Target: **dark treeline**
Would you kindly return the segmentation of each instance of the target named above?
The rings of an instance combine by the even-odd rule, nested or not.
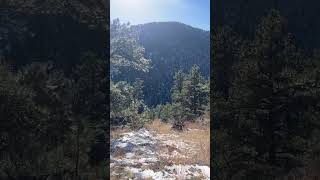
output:
[[[212,140],[214,145],[212,163],[214,170],[214,179],[279,179],[290,176],[300,179],[304,176],[310,176],[319,175],[319,163],[320,123],[319,119],[320,107],[320,87],[319,74],[320,68],[319,51],[303,45],[300,40],[296,41],[296,34],[292,32],[292,26],[290,16],[287,20],[282,14],[283,11],[271,10],[264,16],[255,16],[250,18],[257,18],[256,24],[249,23],[241,30],[240,25],[226,22],[224,26],[221,20],[232,14],[232,11],[220,12],[216,17],[221,24],[213,29],[211,42],[212,46],[212,61],[211,86],[212,90],[211,101],[213,124],[213,132]],[[253,6],[246,7],[244,2],[241,7],[248,8]],[[238,15],[242,11],[234,11]],[[233,22],[237,22],[237,20],[228,19]],[[307,36],[304,42],[308,42]]]
[[[305,51],[311,50],[320,46],[320,37],[318,33],[320,29],[320,25],[316,20],[320,15],[318,8],[320,4],[318,0],[308,0],[308,2],[300,0],[265,0],[261,1],[251,0],[219,0],[212,3],[213,7],[212,11],[213,17],[212,26],[213,28],[225,25],[232,26],[234,30],[243,36],[253,38],[256,26],[260,21],[260,18],[266,15],[270,9],[274,8],[280,11],[282,16],[286,19],[287,27],[295,36],[298,46],[306,47]]]
[[[84,2],[78,1],[30,1],[26,2],[14,1],[1,1],[0,6],[0,132],[0,179],[102,179],[107,178],[107,155],[108,149],[107,145],[108,129],[107,113],[108,105],[107,97],[109,93],[108,86],[107,41],[107,21],[106,4],[95,1],[88,1]]]

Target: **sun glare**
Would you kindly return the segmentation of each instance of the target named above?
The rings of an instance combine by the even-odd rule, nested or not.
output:
[[[202,28],[209,30],[209,3],[205,4],[201,3],[197,7],[198,0],[110,0],[111,19],[119,18],[122,23],[130,22],[131,25],[135,25],[153,22],[176,21],[197,27]],[[201,2],[209,2],[209,0],[201,0]]]
[[[121,19],[119,20],[129,21],[129,19],[126,18],[130,16],[130,22],[138,22],[142,21],[148,17],[146,16],[150,16],[152,12],[149,10],[152,8],[149,4],[148,0],[111,0],[111,17],[117,17]]]

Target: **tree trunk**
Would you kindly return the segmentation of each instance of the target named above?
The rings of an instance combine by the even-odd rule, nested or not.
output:
[[[80,123],[78,123],[77,131],[76,140],[76,168],[75,166],[76,179],[79,180],[79,160],[80,162],[79,157],[80,159],[79,155],[80,157],[80,149],[79,145],[80,147],[80,141],[79,143],[80,139],[79,141],[80,135]]]

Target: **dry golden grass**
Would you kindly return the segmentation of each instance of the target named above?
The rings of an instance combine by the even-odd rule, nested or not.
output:
[[[110,135],[111,139],[116,139],[120,137],[123,133],[124,133],[132,131],[128,128],[119,128],[117,129],[111,129],[110,131]]]
[[[182,133],[181,132],[177,138],[177,141],[182,141],[191,145],[196,146],[190,151],[185,151],[181,153],[186,156],[184,157],[178,156],[170,157],[170,159],[165,160],[170,164],[189,164],[210,165],[210,132],[209,130],[207,131],[200,130],[196,131],[190,131]]]
[[[155,119],[155,120],[146,124],[145,125],[146,128],[150,130],[152,130],[158,133],[159,134],[167,134],[172,133],[171,129],[172,125],[168,123],[164,123],[159,119]]]
[[[180,138],[186,142],[196,146],[198,150],[198,151],[192,154],[189,154],[193,157],[190,157],[190,160],[193,165],[195,163],[205,165],[210,165],[210,128],[208,127],[205,129],[203,126],[202,129],[196,130],[190,130],[189,132],[183,133],[181,134]]]
[[[154,131],[159,134],[174,134],[177,136],[170,136],[171,140],[178,142],[183,142],[190,145],[194,147],[191,151],[184,151],[180,153],[186,157],[176,156],[171,157],[167,158],[163,158],[162,160],[166,165],[177,164],[191,164],[210,165],[210,124],[197,121],[196,122],[186,123],[186,130],[181,132],[173,131],[171,129],[172,124],[166,123],[162,123],[158,118],[152,122],[145,125],[146,128]],[[162,148],[171,148],[165,146]],[[169,149],[166,150],[170,151]]]

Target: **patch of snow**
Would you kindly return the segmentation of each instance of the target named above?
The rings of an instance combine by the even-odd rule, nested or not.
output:
[[[139,180],[145,178],[150,178],[154,180],[174,180],[176,179],[174,175],[167,173],[169,172],[163,171],[156,171],[156,172],[151,169],[148,169],[142,170],[138,168],[131,168],[127,167],[126,170],[129,171],[134,174],[135,180]]]
[[[147,158],[143,158],[139,159],[139,162],[142,163],[146,162],[147,163],[154,163],[158,161],[159,160],[155,157],[149,157]]]
[[[208,166],[190,165],[175,165],[162,167],[164,168],[159,170],[160,157],[173,157],[171,156],[186,157],[178,151],[192,148],[192,146],[185,143],[181,141],[178,142],[173,140],[173,134],[167,135],[154,135],[146,129],[143,128],[139,130],[127,133],[123,133],[121,137],[117,139],[111,140],[111,157],[110,155],[111,162],[110,166],[113,170],[118,168],[119,171],[110,173],[114,175],[128,176],[126,173],[120,173],[124,170],[121,168],[125,167],[125,170],[131,172],[134,177],[133,179],[137,179],[150,178],[156,180],[160,180],[189,179],[193,179],[197,176],[206,179],[210,179],[210,169]],[[165,145],[173,146],[179,150],[173,150],[169,155],[164,151],[160,150],[159,147]],[[123,156],[112,156],[112,153],[118,150],[126,152]]]
[[[142,178],[150,178],[150,177],[154,179],[163,179],[163,173],[161,172],[154,172],[154,171],[150,169],[148,169],[144,170],[141,174],[142,174]]]
[[[124,148],[129,144],[127,143],[120,142],[116,144],[115,147]]]
[[[206,166],[202,166],[196,165],[196,169],[197,168],[201,170],[203,175],[205,175],[209,180],[210,178],[210,167]]]
[[[165,167],[168,171],[173,173],[176,174],[177,177],[183,179],[189,179],[193,177],[201,177],[201,176],[205,179],[210,179],[210,169],[208,166],[190,165],[173,165],[171,166],[167,166]]]
[[[126,155],[126,159],[127,157],[129,159],[135,156],[135,154],[133,153],[126,153],[125,157]]]

